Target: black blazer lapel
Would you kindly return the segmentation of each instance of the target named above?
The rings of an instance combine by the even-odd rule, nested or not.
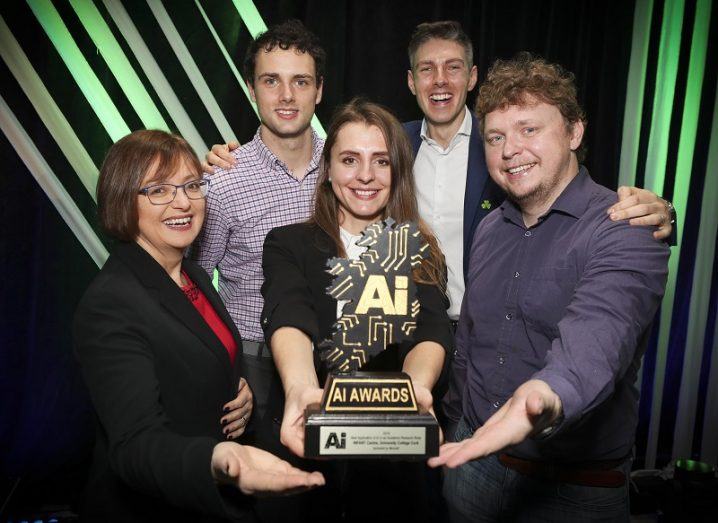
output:
[[[480,200],[488,175],[485,161],[483,145],[481,139],[477,120],[472,114],[472,128],[470,138],[467,168],[466,188],[464,200],[464,258],[466,263],[467,253],[470,249],[474,228],[475,230],[475,220],[480,204]]]
[[[226,371],[227,378],[232,382],[232,369],[227,351],[209,326],[182,291],[159,264],[143,249],[133,241],[122,245],[115,251],[122,260],[132,271],[138,279],[145,287],[154,291],[158,300],[164,308],[173,315],[193,333],[222,363]],[[196,279],[190,274],[191,278],[197,283]],[[200,288],[206,294],[205,289]]]

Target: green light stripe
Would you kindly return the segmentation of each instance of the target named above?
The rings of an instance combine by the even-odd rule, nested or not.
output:
[[[234,5],[239,14],[253,38],[256,39],[259,34],[266,31],[267,27],[252,0],[233,0]]]
[[[683,367],[677,416],[675,425],[673,457],[690,456],[693,440],[694,422],[699,391],[696,386],[699,381],[710,297],[712,269],[715,251],[715,240],[718,227],[718,182],[714,171],[707,170],[705,174],[699,231],[695,260]],[[679,217],[678,244],[680,249],[685,222],[686,211],[697,131],[706,57],[711,11],[711,0],[697,0],[695,22],[692,42],[684,111],[679,145],[674,196],[674,203]],[[675,273],[678,267],[677,263],[670,269]],[[664,336],[666,345],[669,337],[667,331]],[[659,336],[659,346],[663,340]]]
[[[653,107],[653,117],[647,154],[644,186],[660,196],[663,192],[667,159],[668,145],[680,49],[684,7],[684,0],[665,1],[663,14]],[[667,344],[659,341],[654,374],[653,392],[646,455],[646,468],[654,468],[659,434],[667,353]],[[681,249],[673,247],[669,264],[669,273],[666,291],[661,309],[661,321],[659,339],[665,338],[670,331],[670,324],[673,302],[673,291],[675,287],[675,271],[671,267],[677,267]]]
[[[166,10],[160,0],[146,0],[149,6],[169,43],[205,107],[225,142],[235,140],[234,132],[229,124],[204,78]]]
[[[198,157],[204,155],[208,148],[153,56],[128,14],[120,2],[112,0],[103,0],[103,3],[114,22],[138,61],[149,81],[181,134],[190,143]]]
[[[233,0],[233,4],[253,38],[256,39],[259,34],[267,30],[267,27],[252,0]],[[312,119],[311,124],[317,135],[321,138],[326,138],[326,132],[323,126],[315,114]]]
[[[219,36],[214,28],[205,11],[198,0],[194,0],[196,5],[200,12],[208,28],[227,63],[230,69],[234,75],[239,85],[253,109],[255,114],[259,114],[255,102],[252,100],[247,86],[236,67]]]
[[[112,33],[96,6],[91,1],[81,0],[69,0],[72,7],[113,74],[134,109],[146,128],[169,131],[169,127],[152,100]]]
[[[2,97],[0,95],[0,127],[20,157],[73,233],[86,250],[98,267],[103,265],[108,256],[107,251],[71,197],[64,188],[42,156],[40,152],[25,131]]]
[[[626,92],[618,185],[635,186],[643,107],[652,12],[653,0],[647,0],[643,2],[636,2],[634,17],[631,54]]]
[[[680,49],[684,7],[684,0],[667,0],[664,5],[653,105],[653,118],[650,132],[645,175],[645,187],[660,195],[663,191],[667,158],[668,144]]]
[[[63,60],[88,102],[113,141],[116,141],[130,132],[129,128],[97,77],[82,54],[50,0],[27,0],[28,4]]]
[[[92,198],[96,198],[95,189],[98,176],[98,170],[69,123],[55,102],[32,66],[29,60],[12,34],[4,19],[0,15],[0,54],[23,91],[37,112],[43,122]]]

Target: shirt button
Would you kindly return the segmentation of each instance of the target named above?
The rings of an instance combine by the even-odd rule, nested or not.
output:
[[[524,235],[526,236],[524,237],[530,237],[532,234],[533,233],[529,230],[527,230]]]
[[[453,352],[454,357],[456,357],[458,354],[458,349],[455,349]]]
[[[520,272],[516,271],[514,275],[514,278],[518,278],[520,276]]]
[[[506,320],[511,320],[513,316],[511,313],[507,313],[505,316]]]
[[[497,409],[501,406],[501,402],[497,400],[492,403],[493,408]]]
[[[504,356],[500,356],[499,355],[498,360],[499,365],[503,365],[505,362],[505,358]]]

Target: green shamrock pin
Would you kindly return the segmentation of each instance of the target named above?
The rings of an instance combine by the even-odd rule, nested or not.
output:
[[[481,205],[482,209],[487,209],[487,210],[491,208],[491,202],[488,200],[483,200],[482,204]]]

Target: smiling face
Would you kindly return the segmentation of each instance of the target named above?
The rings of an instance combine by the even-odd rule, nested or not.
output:
[[[450,40],[432,39],[418,47],[413,60],[413,70],[408,72],[407,80],[409,88],[414,95],[428,123],[434,126],[459,127],[463,120],[467,94],[476,86],[477,76],[477,66],[469,67],[465,50],[459,43]]]
[[[177,254],[181,257],[185,248],[189,247],[200,232],[204,220],[205,208],[205,199],[188,199],[183,189],[177,189],[176,196],[171,203],[159,205],[152,204],[147,196],[139,194],[137,206],[139,232],[135,240],[157,261],[163,266],[163,261],[176,258]],[[183,161],[173,175],[165,180],[159,181],[153,178],[157,169],[154,165],[143,178],[141,188],[160,183],[167,183],[180,185],[192,180],[201,179],[201,174],[190,165]]]
[[[330,154],[329,175],[333,191],[339,203],[341,226],[352,234],[358,234],[370,224],[381,218],[388,203],[391,190],[391,170],[388,150],[383,134],[378,127],[352,121],[343,126],[338,133]]]
[[[322,86],[316,77],[314,59],[307,53],[298,52],[295,48],[284,50],[276,46],[272,51],[261,50],[257,53],[253,84],[249,88],[252,100],[256,102],[263,130],[269,132],[279,138],[287,138],[296,137],[309,130],[310,123],[313,116],[316,104],[320,102],[322,94]]]
[[[584,128],[580,120],[569,127],[557,107],[527,97],[527,105],[511,105],[504,109],[498,109],[486,114],[484,121],[484,136],[487,167],[492,178],[524,210],[534,208],[548,208],[578,172],[578,163],[574,151],[580,146]]]

